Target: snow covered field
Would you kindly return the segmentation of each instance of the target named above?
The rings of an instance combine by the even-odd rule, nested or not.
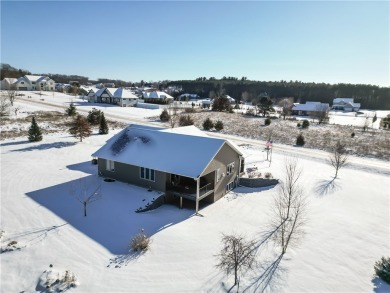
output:
[[[201,208],[200,216],[196,216],[192,208],[179,209],[175,206],[165,205],[153,211],[138,214],[133,212],[159,193],[119,182],[105,182],[97,176],[96,166],[90,163],[91,156],[109,137],[94,135],[80,143],[64,133],[45,137],[40,143],[29,143],[24,139],[1,141],[1,228],[4,232],[1,238],[2,249],[12,241],[18,241],[14,248],[1,254],[1,292],[32,292],[39,289],[47,272],[53,270],[64,272],[68,270],[74,273],[78,284],[72,291],[77,292],[226,292],[226,288],[230,288],[233,280],[215,268],[217,261],[215,256],[221,248],[221,233],[237,232],[252,238],[263,232],[269,220],[270,208],[277,189],[252,189],[239,187],[214,204]],[[324,184],[331,179],[334,171],[323,160],[313,159],[309,155],[305,158],[299,158],[299,164],[303,169],[302,183],[309,200],[306,234],[299,246],[288,251],[281,263],[283,269],[270,291],[290,292],[388,292],[389,286],[374,278],[373,264],[389,252],[389,167],[377,171],[360,171],[353,166],[341,170],[334,191],[322,192]],[[256,165],[261,172],[271,172],[274,178],[280,178],[284,159],[288,151],[275,149],[271,166],[261,148],[254,144],[244,146],[248,166]],[[73,183],[81,178],[100,181],[102,185],[102,198],[88,206],[88,216],[84,218],[82,205],[70,193]],[[129,254],[128,245],[130,240],[142,228],[152,239],[150,250],[143,255]],[[240,289],[244,290],[256,275],[243,276]],[[258,256],[263,263],[273,257],[275,252],[271,248],[267,254]],[[358,159],[363,161],[369,170],[371,160]]]
[[[277,188],[254,189],[239,187],[214,204],[207,206],[201,205],[200,215],[194,215],[194,208],[188,204],[184,210],[169,204],[147,213],[135,213],[136,208],[143,207],[160,193],[118,182],[105,182],[97,174],[96,165],[92,165],[90,155],[103,145],[105,141],[119,130],[111,130],[108,136],[92,135],[81,143],[65,132],[53,133],[38,143],[30,143],[24,138],[1,140],[1,247],[4,252],[0,254],[1,270],[1,292],[27,292],[44,291],[42,285],[48,277],[68,271],[75,274],[77,287],[69,290],[76,292],[227,292],[234,280],[216,269],[217,260],[215,256],[221,249],[221,235],[235,232],[255,239],[265,230],[270,220],[270,211]],[[301,181],[308,199],[308,220],[305,230],[306,234],[298,246],[289,248],[281,263],[281,270],[269,292],[390,292],[390,286],[375,278],[373,264],[383,256],[388,256],[390,249],[390,168],[389,161],[352,157],[350,166],[342,169],[332,189],[326,188],[335,171],[326,163],[327,153],[319,150],[275,144],[271,165],[266,159],[263,141],[211,132],[210,134],[232,139],[245,150],[247,167],[256,166],[261,173],[270,172],[274,178],[281,178],[285,156],[296,156],[303,171]],[[66,95],[50,95],[21,99],[16,104],[21,107],[19,116],[28,115],[37,110],[59,111],[59,107],[67,107],[72,100]],[[88,217],[83,217],[83,206],[70,194],[81,178],[89,182],[100,182],[103,198],[88,205]],[[157,123],[149,118],[159,115],[161,111],[96,105],[109,113],[111,120]],[[141,228],[152,238],[150,249],[144,255],[130,254],[128,246],[131,239]],[[240,291],[256,292],[250,285],[261,272],[257,270],[241,279]],[[272,246],[258,256],[259,263],[265,264],[276,255],[277,249]],[[87,113],[94,105],[75,99],[83,113]]]

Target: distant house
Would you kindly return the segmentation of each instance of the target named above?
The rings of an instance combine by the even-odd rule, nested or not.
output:
[[[352,98],[335,98],[333,101],[332,109],[335,110],[340,110],[348,112],[356,112],[360,110],[361,104],[359,103],[354,103],[354,99]]]
[[[92,88],[90,89],[87,95],[89,102],[101,103],[105,103],[118,105],[122,107],[135,106],[139,98],[130,92],[130,91],[120,87],[121,88],[100,88],[102,89]]]
[[[295,104],[292,109],[292,114],[295,115],[299,115],[306,116],[310,115],[311,112],[316,112],[329,111],[329,105],[328,103],[314,102],[307,102],[304,104]]]
[[[191,100],[195,100],[200,99],[199,95],[195,94],[192,94],[187,93],[183,94],[179,96],[179,100],[185,100],[183,101]]]
[[[228,95],[226,95],[226,97],[228,100],[230,104],[235,104],[236,102],[236,100],[230,96]]]
[[[164,104],[171,103],[174,99],[173,97],[168,94],[164,92],[158,91],[154,91],[150,92],[143,92],[143,98],[146,103],[151,103]]]
[[[4,89],[9,89],[13,87],[17,90],[23,91],[24,90],[32,91],[33,90],[54,91],[55,89],[55,82],[47,76],[27,75],[24,76],[16,79],[12,78],[6,78],[1,81],[1,88]]]
[[[3,90],[16,89],[16,86],[17,78],[4,78],[1,82],[1,89]]]
[[[97,158],[99,175],[117,180],[160,191],[165,193],[166,198],[185,198],[196,202],[196,212],[200,201],[214,202],[236,186],[240,175],[244,170],[244,162],[243,155],[237,147],[227,140],[209,137],[194,126],[166,129],[137,125],[130,125],[107,141],[108,142],[91,156]]]
[[[109,88],[115,88],[115,83],[104,83],[103,86]]]

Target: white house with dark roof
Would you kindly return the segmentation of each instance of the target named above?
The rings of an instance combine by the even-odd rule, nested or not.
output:
[[[130,125],[107,141],[105,145],[91,155],[97,159],[99,175],[105,177],[149,188],[163,192],[167,198],[183,198],[195,201],[196,205],[196,211],[198,211],[199,201],[214,202],[236,186],[240,175],[244,170],[244,162],[243,155],[237,146],[227,140],[208,136],[194,126],[165,129],[155,127],[136,125]]]
[[[292,114],[295,115],[301,115],[305,116],[310,115],[311,112],[316,112],[329,111],[329,105],[328,103],[314,102],[307,102],[304,104],[295,104],[292,109]]]
[[[16,79],[16,80],[12,78],[5,78],[1,83],[2,90],[3,89],[8,89],[12,86],[14,86],[16,90],[20,90],[21,91],[26,90],[30,91],[34,90],[53,91],[55,90],[55,82],[47,76],[27,75],[24,76]]]
[[[352,111],[356,112],[360,110],[361,104],[359,103],[354,103],[354,99],[352,98],[335,98],[333,101],[332,110],[340,110],[348,112],[352,112]]]

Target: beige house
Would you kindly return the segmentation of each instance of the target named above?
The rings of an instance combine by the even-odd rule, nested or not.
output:
[[[180,198],[180,204],[183,198],[196,202],[196,213],[199,208],[199,201],[215,202],[228,192],[237,186],[240,174],[244,172],[244,158],[239,148],[227,140],[209,137],[194,126],[167,129],[137,125],[130,125],[112,138],[102,147],[91,156],[97,158],[99,175],[105,177],[164,192],[166,198]]]

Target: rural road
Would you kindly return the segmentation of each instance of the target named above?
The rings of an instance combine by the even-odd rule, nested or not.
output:
[[[329,157],[329,153],[320,150],[297,147],[291,145],[273,144],[273,152],[280,154],[291,155],[299,158],[319,160],[320,161],[326,161]],[[348,168],[353,168],[369,172],[382,174],[390,176],[390,162],[388,161],[362,157],[350,156]],[[260,147],[261,148],[265,147],[265,141],[250,139],[242,137],[219,133],[213,132],[208,132],[208,135],[219,138],[229,139],[238,145],[243,144],[248,144]],[[67,104],[62,105],[39,100],[24,98],[18,98],[18,102],[22,102],[28,104],[45,106],[45,109],[52,110],[62,111],[68,107]],[[135,123],[145,125],[156,125],[156,123],[133,117],[105,112],[106,118],[113,119],[120,122],[129,123]],[[79,112],[87,114],[90,110],[88,109],[77,108]]]

